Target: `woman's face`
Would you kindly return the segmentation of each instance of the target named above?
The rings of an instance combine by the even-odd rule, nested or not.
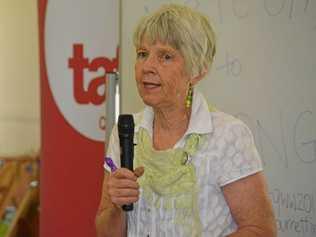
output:
[[[136,53],[137,57],[135,65],[135,73],[136,81],[139,93],[145,104],[149,105],[155,108],[165,108],[177,106],[183,106],[184,108],[186,94],[188,87],[190,78],[186,72],[184,59],[180,52],[167,44],[164,44],[158,41],[154,44],[149,44],[145,41],[143,41],[140,47],[136,49]]]

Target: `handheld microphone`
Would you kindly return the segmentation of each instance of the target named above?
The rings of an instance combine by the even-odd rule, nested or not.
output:
[[[130,114],[121,114],[123,115],[119,115],[118,122],[118,129],[120,145],[120,153],[121,167],[126,168],[132,171],[133,171],[133,167],[134,145],[133,141],[134,133],[134,123],[133,116]],[[125,205],[122,207],[124,211],[129,211],[133,210],[133,203]]]

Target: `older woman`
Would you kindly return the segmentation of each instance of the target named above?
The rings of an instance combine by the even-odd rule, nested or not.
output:
[[[231,116],[217,110],[209,105],[201,93],[193,88],[205,75],[211,66],[215,53],[215,35],[206,17],[188,7],[171,4],[164,6],[141,21],[134,34],[134,42],[136,50],[135,76],[139,93],[146,106],[143,111],[135,115],[135,142],[134,167],[139,167],[133,172],[121,167],[112,173],[106,165],[102,198],[96,220],[98,236],[136,236],[203,236],[213,237],[224,236],[271,237],[276,236],[276,231],[274,217],[262,171],[262,166],[250,131],[242,122]],[[119,168],[119,144],[117,128],[114,128],[110,140],[108,154]],[[134,202],[134,209],[130,212],[123,212],[120,206]]]

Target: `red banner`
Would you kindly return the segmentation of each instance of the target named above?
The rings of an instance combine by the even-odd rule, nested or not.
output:
[[[116,0],[110,1],[55,1],[39,0],[40,65],[41,87],[41,200],[40,237],[92,237],[96,235],[94,222],[102,187],[105,126],[105,86],[106,72],[117,70],[118,62],[117,52],[118,32],[118,4]]]

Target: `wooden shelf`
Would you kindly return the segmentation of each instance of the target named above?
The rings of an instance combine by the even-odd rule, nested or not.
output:
[[[39,157],[23,156],[20,157],[0,157],[1,166],[0,167],[0,219],[2,220],[5,214],[6,207],[13,206],[16,208],[15,214],[8,227],[5,237],[38,237],[38,221],[39,191],[38,184],[37,186],[39,175]]]

